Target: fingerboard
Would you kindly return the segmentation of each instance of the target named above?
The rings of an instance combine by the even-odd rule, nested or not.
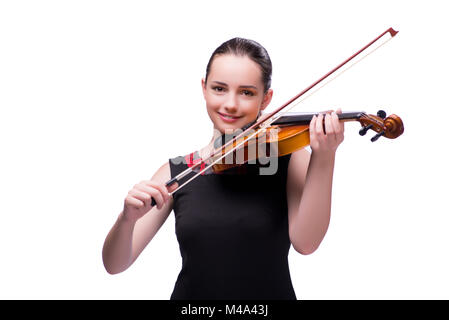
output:
[[[278,125],[308,125],[312,119],[313,115],[318,115],[318,113],[314,113],[308,112],[309,113],[293,112],[288,112],[283,115],[278,119],[271,124]],[[338,118],[343,121],[347,121],[356,120],[360,118],[365,113],[361,111],[357,111],[353,112],[345,112],[338,114]]]

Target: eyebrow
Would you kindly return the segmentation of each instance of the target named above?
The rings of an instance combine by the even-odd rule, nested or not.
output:
[[[241,85],[238,87],[243,88],[249,88],[256,89],[257,91],[257,87],[252,85]],[[227,86],[228,86],[227,84],[223,82],[217,81],[213,80],[215,81],[211,81],[213,82],[220,85]]]

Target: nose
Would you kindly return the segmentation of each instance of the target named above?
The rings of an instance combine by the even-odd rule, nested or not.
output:
[[[230,114],[234,113],[237,111],[238,107],[238,103],[236,95],[237,94],[231,93],[229,94],[228,94],[223,106],[226,112]]]

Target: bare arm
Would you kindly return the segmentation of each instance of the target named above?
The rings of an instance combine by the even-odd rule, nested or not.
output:
[[[168,195],[168,191],[164,183],[170,179],[170,169],[167,162],[158,170],[150,180],[142,181],[131,189],[126,197],[123,211],[119,214],[118,218],[110,231],[106,237],[102,252],[104,265],[107,272],[114,274],[119,273],[127,269],[137,258],[154,236],[166,220],[172,209],[173,205],[173,199]],[[151,196],[156,200],[157,206],[151,207]],[[175,188],[176,184],[169,189]]]
[[[293,153],[290,161],[288,174],[287,189],[289,212],[289,236],[295,250],[303,254],[310,254],[316,250],[325,236],[329,225],[331,210],[331,200],[333,175],[336,149],[343,140],[344,126],[340,124],[336,115],[327,116],[323,125],[323,118],[321,115],[310,122],[310,133],[312,156],[305,149]],[[326,133],[324,133],[323,127],[325,127]]]
[[[330,220],[333,167],[334,162],[333,159],[321,159],[313,154],[310,156],[307,151],[303,150],[301,152],[293,154],[291,160],[291,166],[288,171],[292,172],[299,169],[300,172],[291,173],[296,175],[298,180],[289,177],[288,189],[289,201],[289,231],[290,239],[295,250],[303,254],[309,254],[315,251],[325,236]],[[297,183],[303,179],[304,183]]]

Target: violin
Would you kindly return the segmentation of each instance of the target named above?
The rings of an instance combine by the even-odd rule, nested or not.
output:
[[[248,152],[261,147],[266,147],[270,150],[275,150],[277,156],[287,155],[310,144],[309,131],[309,124],[312,118],[317,113],[289,113],[287,106],[294,107],[293,102],[304,96],[313,93],[311,90],[320,84],[352,61],[363,52],[389,35],[389,39],[364,56],[365,57],[394,37],[399,32],[390,27],[354,54],[331,70],[284,104],[266,116],[260,118],[243,128],[239,134],[230,136],[224,135],[218,140],[212,154],[201,162],[195,164],[166,182],[167,188],[193,172],[197,173],[175,189],[172,193],[177,191],[204,172],[211,169],[216,173],[221,172],[237,165],[256,159],[260,152]],[[404,131],[404,126],[400,117],[394,114],[387,117],[385,111],[379,110],[375,116],[364,112],[345,112],[337,115],[341,121],[357,121],[361,124],[360,135],[364,135],[370,130],[377,132],[370,141],[374,142],[382,136],[391,139],[398,138]],[[225,157],[230,155],[232,159],[231,164],[221,161]],[[198,170],[199,165],[207,162],[207,166]],[[156,201],[152,198],[151,204],[156,206]],[[239,155],[244,154],[243,159],[238,159]]]
[[[307,146],[310,144],[309,129],[309,124],[313,116],[317,113],[295,113],[291,112],[284,114],[269,126],[258,131],[253,135],[250,131],[234,140],[232,144],[226,144],[234,136],[230,135],[223,135],[215,141],[215,147],[222,145],[220,152],[215,153],[215,156],[209,159],[209,162],[213,163],[212,169],[215,174],[239,165],[250,162],[264,156],[268,157],[273,156],[273,151],[277,157],[290,154]],[[400,136],[404,131],[404,126],[400,117],[394,114],[387,117],[385,111],[379,110],[376,115],[368,114],[364,112],[344,112],[338,115],[339,120],[343,122],[354,121],[358,121],[362,127],[358,133],[363,136],[370,130],[377,132],[371,139],[372,143],[376,141],[382,136],[390,139],[394,139]],[[214,161],[220,156],[220,160],[227,156],[225,163],[217,161]]]

